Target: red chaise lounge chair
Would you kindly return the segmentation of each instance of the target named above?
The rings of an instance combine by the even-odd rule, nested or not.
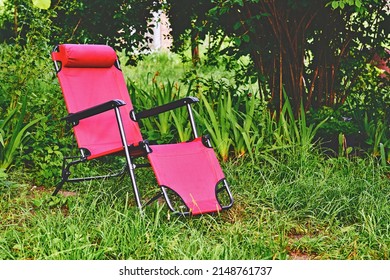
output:
[[[116,53],[111,47],[104,45],[86,45],[65,44],[56,46],[52,53],[52,57],[65,101],[69,115],[63,118],[73,126],[73,131],[81,154],[76,157],[65,157],[63,162],[62,179],[57,185],[53,195],[56,195],[66,182],[75,182],[112,177],[120,174],[78,178],[71,178],[70,168],[74,165],[90,160],[110,155],[118,155],[125,156],[127,164],[123,171],[130,174],[136,204],[141,211],[143,207],[160,197],[164,197],[170,209],[176,213],[193,215],[217,212],[231,207],[233,203],[232,195],[213,149],[207,136],[198,136],[192,111],[191,104],[199,101],[193,97],[187,97],[162,106],[139,112],[134,110]],[[171,144],[151,145],[142,137],[138,122],[143,119],[186,105],[193,134],[193,139],[188,142]],[[160,188],[158,194],[145,203],[141,197],[136,181],[135,168],[146,166],[134,164],[134,160],[140,157],[147,158],[147,165],[151,166]],[[180,197],[184,205],[179,208],[173,205],[171,195],[172,191]],[[226,197],[221,200],[220,195]]]

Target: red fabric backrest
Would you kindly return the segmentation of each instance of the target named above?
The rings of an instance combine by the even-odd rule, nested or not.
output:
[[[57,75],[61,86],[67,109],[69,113],[74,113],[100,104],[115,99],[123,100],[126,104],[120,108],[127,139],[129,145],[143,141],[138,124],[130,119],[129,114],[133,108],[122,72],[114,65],[117,58],[115,51],[110,46],[100,45],[83,45],[66,44],[58,46],[58,51],[52,52],[52,59],[61,64],[61,68]],[[74,131],[78,144],[79,148],[85,148],[89,150],[92,155],[88,158],[93,158],[119,151],[123,148],[114,111],[114,109],[106,112],[80,121],[78,125],[74,127]]]

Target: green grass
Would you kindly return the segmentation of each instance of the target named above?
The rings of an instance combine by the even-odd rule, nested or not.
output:
[[[317,127],[307,125],[303,115],[293,123],[287,121],[291,117],[286,106],[286,117],[275,121],[260,103],[252,103],[252,97],[239,102],[245,95],[237,97],[233,91],[234,102],[228,99],[232,86],[220,87],[221,91],[211,91],[214,81],[220,81],[218,72],[198,71],[208,77],[195,92],[208,94],[213,99],[230,104],[231,110],[227,116],[220,106],[216,110],[194,109],[209,116],[209,130],[219,128],[234,131],[221,139],[232,137],[232,145],[237,151],[221,162],[235,199],[233,208],[220,214],[186,218],[173,216],[163,202],[151,204],[142,217],[135,206],[128,179],[100,181],[63,186],[65,190],[75,192],[75,196],[51,196],[54,174],[60,174],[60,170],[54,169],[61,157],[57,154],[60,144],[41,146],[36,142],[33,147],[33,151],[51,149],[55,151],[35,155],[30,160],[41,164],[39,170],[49,172],[43,187],[32,187],[40,173],[20,163],[10,170],[0,170],[0,259],[143,259],[199,259],[203,260],[222,259],[389,259],[390,243],[390,178],[388,166],[371,156],[350,158],[342,157],[327,158],[320,154],[312,142]],[[146,90],[153,88],[157,98],[170,98],[165,92],[175,92],[178,99],[177,82],[186,77],[187,68],[174,56],[156,54],[139,63],[137,68],[123,67],[126,77],[138,88]],[[139,185],[147,196],[151,196],[150,190],[155,186],[151,174],[142,169]],[[181,139],[186,137],[187,127],[182,124],[184,118],[179,111],[176,115],[167,115],[163,122],[173,121],[183,127],[178,134]],[[34,135],[45,139],[56,134],[53,125],[48,125]],[[135,104],[147,106],[150,100],[149,95],[147,100],[133,100]],[[101,165],[92,164],[80,171],[91,171],[95,167],[101,170]],[[231,127],[229,121],[234,117],[239,125]],[[180,84],[182,93],[187,94],[186,84]],[[160,126],[155,129],[162,133],[167,130]],[[156,124],[151,122],[152,131]],[[52,139],[63,139],[59,136]]]
[[[131,193],[124,192],[126,184],[117,180],[69,186],[65,189],[76,191],[77,196],[51,198],[49,189],[33,188],[28,185],[15,184],[0,188],[0,259],[207,259],[388,259],[390,246],[390,211],[388,202],[390,198],[389,180],[376,162],[369,160],[324,159],[313,155],[301,162],[288,158],[278,157],[277,166],[267,162],[258,162],[242,159],[225,163],[223,167],[232,187],[236,202],[233,208],[218,215],[184,218],[170,215],[164,203],[156,203],[148,207],[144,216],[140,215],[133,202]]]

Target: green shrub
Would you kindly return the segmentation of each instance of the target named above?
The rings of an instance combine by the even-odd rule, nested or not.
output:
[[[0,114],[1,142],[0,149],[2,149],[0,159],[4,167],[10,167],[11,163],[13,168],[21,171],[26,168],[35,175],[31,180],[37,183],[42,183],[45,179],[53,177],[54,168],[61,164],[60,159],[55,156],[50,156],[50,150],[55,150],[57,146],[61,146],[69,140],[64,140],[61,134],[64,130],[59,127],[58,120],[65,115],[65,109],[57,82],[54,78],[54,72],[50,56],[52,47],[48,44],[51,22],[47,13],[41,13],[39,9],[27,9],[31,20],[29,26],[21,26],[22,31],[6,42],[0,44]]]

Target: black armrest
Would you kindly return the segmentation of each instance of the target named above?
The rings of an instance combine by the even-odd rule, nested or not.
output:
[[[194,103],[198,102],[199,100],[195,97],[186,97],[184,98],[164,105],[158,106],[156,107],[151,109],[145,110],[135,114],[135,118],[138,120],[139,119],[145,118],[153,116],[184,106]]]
[[[79,120],[87,118],[104,112],[127,104],[123,101],[118,99],[115,100],[112,100],[98,105],[81,111],[75,113],[71,113],[62,119],[67,121],[71,123],[77,123]]]

